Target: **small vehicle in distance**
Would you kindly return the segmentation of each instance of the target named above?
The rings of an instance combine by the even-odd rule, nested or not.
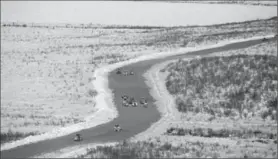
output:
[[[263,43],[264,41],[268,41],[268,39],[264,38],[262,39]]]
[[[129,75],[134,75],[134,73],[135,72],[131,71],[130,70]]]
[[[82,141],[83,140],[80,134],[76,134],[75,138],[74,136],[74,141]]]
[[[122,98],[124,101],[128,100],[128,96],[127,95],[123,95]]]
[[[132,98],[130,98],[129,102],[128,102],[130,106],[136,107],[138,104],[134,98],[133,96]]]
[[[140,99],[140,104],[145,107],[147,107],[148,104],[146,99],[143,97]]]
[[[127,107],[129,106],[128,102],[125,100],[123,100],[122,105],[122,106]]]
[[[121,131],[123,129],[118,125],[120,124],[116,124],[114,127],[114,131],[117,132]]]
[[[122,74],[122,73],[121,69],[118,68],[116,72],[116,74]]]
[[[123,73],[121,73],[125,76],[128,76],[129,74],[129,72],[127,71],[123,71]]]
[[[131,106],[135,107],[139,104],[135,101],[133,101],[131,104]]]

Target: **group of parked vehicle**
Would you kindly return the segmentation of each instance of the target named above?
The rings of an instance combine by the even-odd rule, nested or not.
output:
[[[138,103],[135,99],[134,97],[130,97],[126,95],[123,95],[122,97],[123,101],[122,102],[122,106],[127,107],[136,107],[140,104],[141,106],[146,107],[148,106],[147,99],[143,97],[142,98],[141,97],[138,105]]]
[[[140,98],[139,104],[137,102],[134,97],[130,97],[126,95],[123,95],[122,98],[123,102],[123,106],[127,107],[130,106],[135,107],[139,105],[140,104],[141,106],[146,107],[147,107],[148,103],[146,98],[142,97],[143,98]],[[84,139],[81,136],[81,134],[76,134],[75,138],[74,136],[74,141],[80,142]],[[122,129],[119,124],[115,124],[117,125],[114,125],[114,130],[115,132],[119,132],[123,130]]]
[[[122,100],[122,106],[127,107],[137,107],[139,105],[145,107],[149,106],[148,105],[147,99],[143,97],[142,98],[141,97],[138,105],[138,103],[135,99],[134,97],[130,97],[126,95],[123,95],[122,98],[123,102]],[[117,68],[116,74],[127,76],[132,75],[134,75],[134,72],[130,70],[131,71],[123,70],[119,68],[118,70]],[[115,132],[119,132],[123,130],[122,129],[119,124],[115,124],[117,125],[114,125],[114,130]],[[83,140],[83,137],[82,139],[81,134],[76,134],[75,138],[74,136],[74,141],[79,141],[79,142]]]
[[[134,75],[134,72],[130,70],[130,71],[120,69],[119,67],[116,72],[116,74],[127,76],[132,75]]]

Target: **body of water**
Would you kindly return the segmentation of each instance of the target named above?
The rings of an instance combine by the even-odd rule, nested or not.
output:
[[[277,6],[256,6],[232,4],[201,4],[158,2],[137,2],[119,1],[115,2],[111,1],[94,1],[96,2],[88,1],[21,1],[10,1],[12,2],[5,1],[1,1],[1,22],[25,22],[48,23],[82,23],[105,24],[128,25],[168,26],[204,25],[251,20],[269,18],[277,15]]]

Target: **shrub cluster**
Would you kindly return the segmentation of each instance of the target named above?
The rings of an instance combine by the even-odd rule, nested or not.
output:
[[[14,132],[10,130],[8,132],[4,133],[1,132],[1,144],[8,142],[17,140],[30,136],[36,135],[38,133],[32,132],[28,133]]]
[[[263,132],[259,130],[252,130],[248,129],[240,130],[233,129],[235,130],[229,129],[222,129],[216,130],[209,128],[195,128],[191,129],[183,128],[178,128],[170,127],[172,128],[168,128],[166,132],[167,135],[174,135],[181,136],[188,135],[206,137],[224,137],[222,138],[233,137],[244,138],[244,139],[253,137],[267,139],[276,139],[277,135],[277,133],[269,133]]]
[[[223,116],[234,116],[238,114],[242,117],[246,117],[250,114],[259,114],[263,118],[269,117],[273,120],[277,119],[277,81],[278,77],[277,73],[276,56],[262,55],[234,55],[236,56],[216,57],[208,57],[190,60],[179,60],[178,62],[168,65],[166,69],[170,72],[166,80],[166,87],[170,93],[176,96],[176,103],[178,110],[182,112],[193,111],[197,113],[201,111],[214,115]]]
[[[216,151],[217,150],[222,147],[218,144],[212,144],[206,147],[204,143],[198,142],[187,142],[178,146],[174,145],[170,143],[162,143],[158,144],[158,143],[142,141],[137,141],[139,142],[128,142],[120,143],[114,146],[99,146],[95,148],[93,148],[87,149],[87,153],[84,155],[78,156],[78,158],[125,158],[129,159],[138,158],[161,158],[178,157],[183,156],[186,154],[187,156],[198,157],[206,156],[211,155],[211,151],[210,149],[208,154],[208,151],[204,149],[209,149],[209,147],[213,147]],[[217,153],[211,156],[217,157],[216,156],[220,157],[218,153]]]

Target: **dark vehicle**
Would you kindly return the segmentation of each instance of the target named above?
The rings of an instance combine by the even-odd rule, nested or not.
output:
[[[82,141],[83,140],[80,134],[76,134],[75,138],[74,136],[74,141]]]
[[[124,95],[123,94],[122,99],[126,101],[127,99],[128,101],[128,96]]]
[[[120,74],[125,76],[134,75],[134,72],[132,71],[123,70],[119,68],[118,68],[116,72],[116,74]]]
[[[129,106],[133,106],[134,107],[138,106],[138,104],[135,99],[134,97],[129,97],[125,95],[124,94],[121,98],[123,99],[122,104],[122,106],[128,107]]]
[[[134,97],[131,97],[129,101],[129,104],[132,104],[134,101],[135,103],[135,101]]]
[[[148,102],[147,101],[143,96],[141,99],[140,97],[140,104],[144,104]]]
[[[116,124],[114,127],[114,131],[117,132],[121,131],[123,129],[118,125],[120,124]]]
[[[128,107],[129,105],[127,101],[125,100],[123,100],[122,106]]]
[[[121,69],[118,68],[116,72],[116,74],[122,74],[122,73]]]
[[[129,104],[132,106],[137,106],[137,103],[133,97],[131,98],[130,99]]]
[[[146,99],[142,97],[140,100],[140,104],[145,107],[147,107],[148,103],[147,104],[147,99]]]
[[[264,38],[262,39],[263,43],[264,41],[268,41],[268,39]]]

